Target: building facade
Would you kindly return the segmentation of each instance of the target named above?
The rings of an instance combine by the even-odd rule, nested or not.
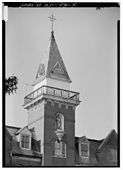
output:
[[[88,139],[85,137],[75,137],[75,113],[76,107],[80,104],[78,92],[71,91],[70,86],[71,80],[67,72],[65,65],[61,56],[54,36],[54,32],[52,30],[51,34],[50,47],[48,53],[42,60],[39,66],[33,86],[32,90],[24,99],[24,109],[26,109],[28,114],[28,125],[23,128],[9,127],[8,125],[6,128],[6,155],[5,166],[102,166],[100,165],[107,166],[117,166],[117,134],[113,131],[108,137],[99,141],[95,140]],[[115,142],[111,145],[108,144],[113,140]],[[104,149],[108,147],[108,150]],[[113,157],[110,160],[109,157]],[[112,133],[114,137],[112,138]]]

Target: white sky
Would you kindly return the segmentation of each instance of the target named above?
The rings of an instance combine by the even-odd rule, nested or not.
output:
[[[101,10],[97,10],[93,8],[57,8],[53,9],[45,8],[9,8],[8,15],[9,16],[7,24],[6,35],[6,69],[7,77],[13,74],[17,76],[19,80],[18,89],[16,94],[10,96],[6,95],[6,124],[14,126],[24,126],[27,122],[27,113],[22,106],[25,94],[27,94],[31,87],[24,84],[31,84],[35,77],[42,55],[45,55],[45,51],[49,45],[50,31],[50,23],[47,17],[53,12],[55,13],[57,20],[55,24],[55,38],[68,72],[72,81],[71,90],[80,92],[80,98],[81,102],[76,111],[76,136],[80,136],[85,135],[90,138],[100,139],[105,137],[110,130],[114,128],[117,129],[117,93],[116,95],[117,89],[116,85],[117,83],[117,74],[116,70],[117,62],[117,19],[119,19],[119,8],[105,8]]]

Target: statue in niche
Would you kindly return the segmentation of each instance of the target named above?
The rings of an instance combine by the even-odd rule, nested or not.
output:
[[[56,118],[56,126],[57,130],[63,131],[64,129],[64,117],[61,113],[57,113]]]

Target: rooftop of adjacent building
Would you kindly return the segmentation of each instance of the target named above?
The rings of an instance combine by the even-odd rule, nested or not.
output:
[[[86,143],[89,143],[90,153],[90,157],[92,157],[96,159],[96,157],[95,153],[100,152],[107,146],[114,149],[117,149],[117,134],[115,130],[113,130],[115,129],[111,130],[109,134],[103,139],[99,140],[87,138],[86,136],[79,137],[75,137],[75,151],[78,156],[79,154],[79,141]],[[28,126],[22,127],[24,128],[10,126],[6,126],[5,128],[5,132],[6,136],[7,137],[11,140],[12,138],[12,150],[13,154],[18,154],[30,156],[35,157],[41,157],[41,154],[39,152],[35,152],[35,148],[37,148],[37,150],[40,146],[39,141],[37,141],[32,137],[32,148],[29,150],[25,150],[20,147],[19,143],[16,139],[15,136],[17,135],[26,128],[32,133],[33,131],[32,129],[28,129]]]
[[[12,154],[17,155],[32,157],[36,158],[40,158],[41,156],[40,151],[39,153],[40,149],[40,141],[35,140],[35,138],[33,136],[32,129],[29,129],[29,130],[31,133],[32,134],[31,139],[31,149],[24,149],[21,147],[20,146],[20,141],[17,140],[16,136],[25,128],[29,128],[27,126],[23,127],[24,128],[10,126],[5,126],[5,136],[7,139],[8,137],[10,141],[11,139]]]

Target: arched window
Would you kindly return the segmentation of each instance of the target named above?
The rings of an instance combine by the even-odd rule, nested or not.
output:
[[[64,131],[64,117],[61,113],[57,113],[56,116],[56,130],[60,131]]]
[[[55,156],[58,157],[66,157],[66,144],[62,141],[55,141]]]

